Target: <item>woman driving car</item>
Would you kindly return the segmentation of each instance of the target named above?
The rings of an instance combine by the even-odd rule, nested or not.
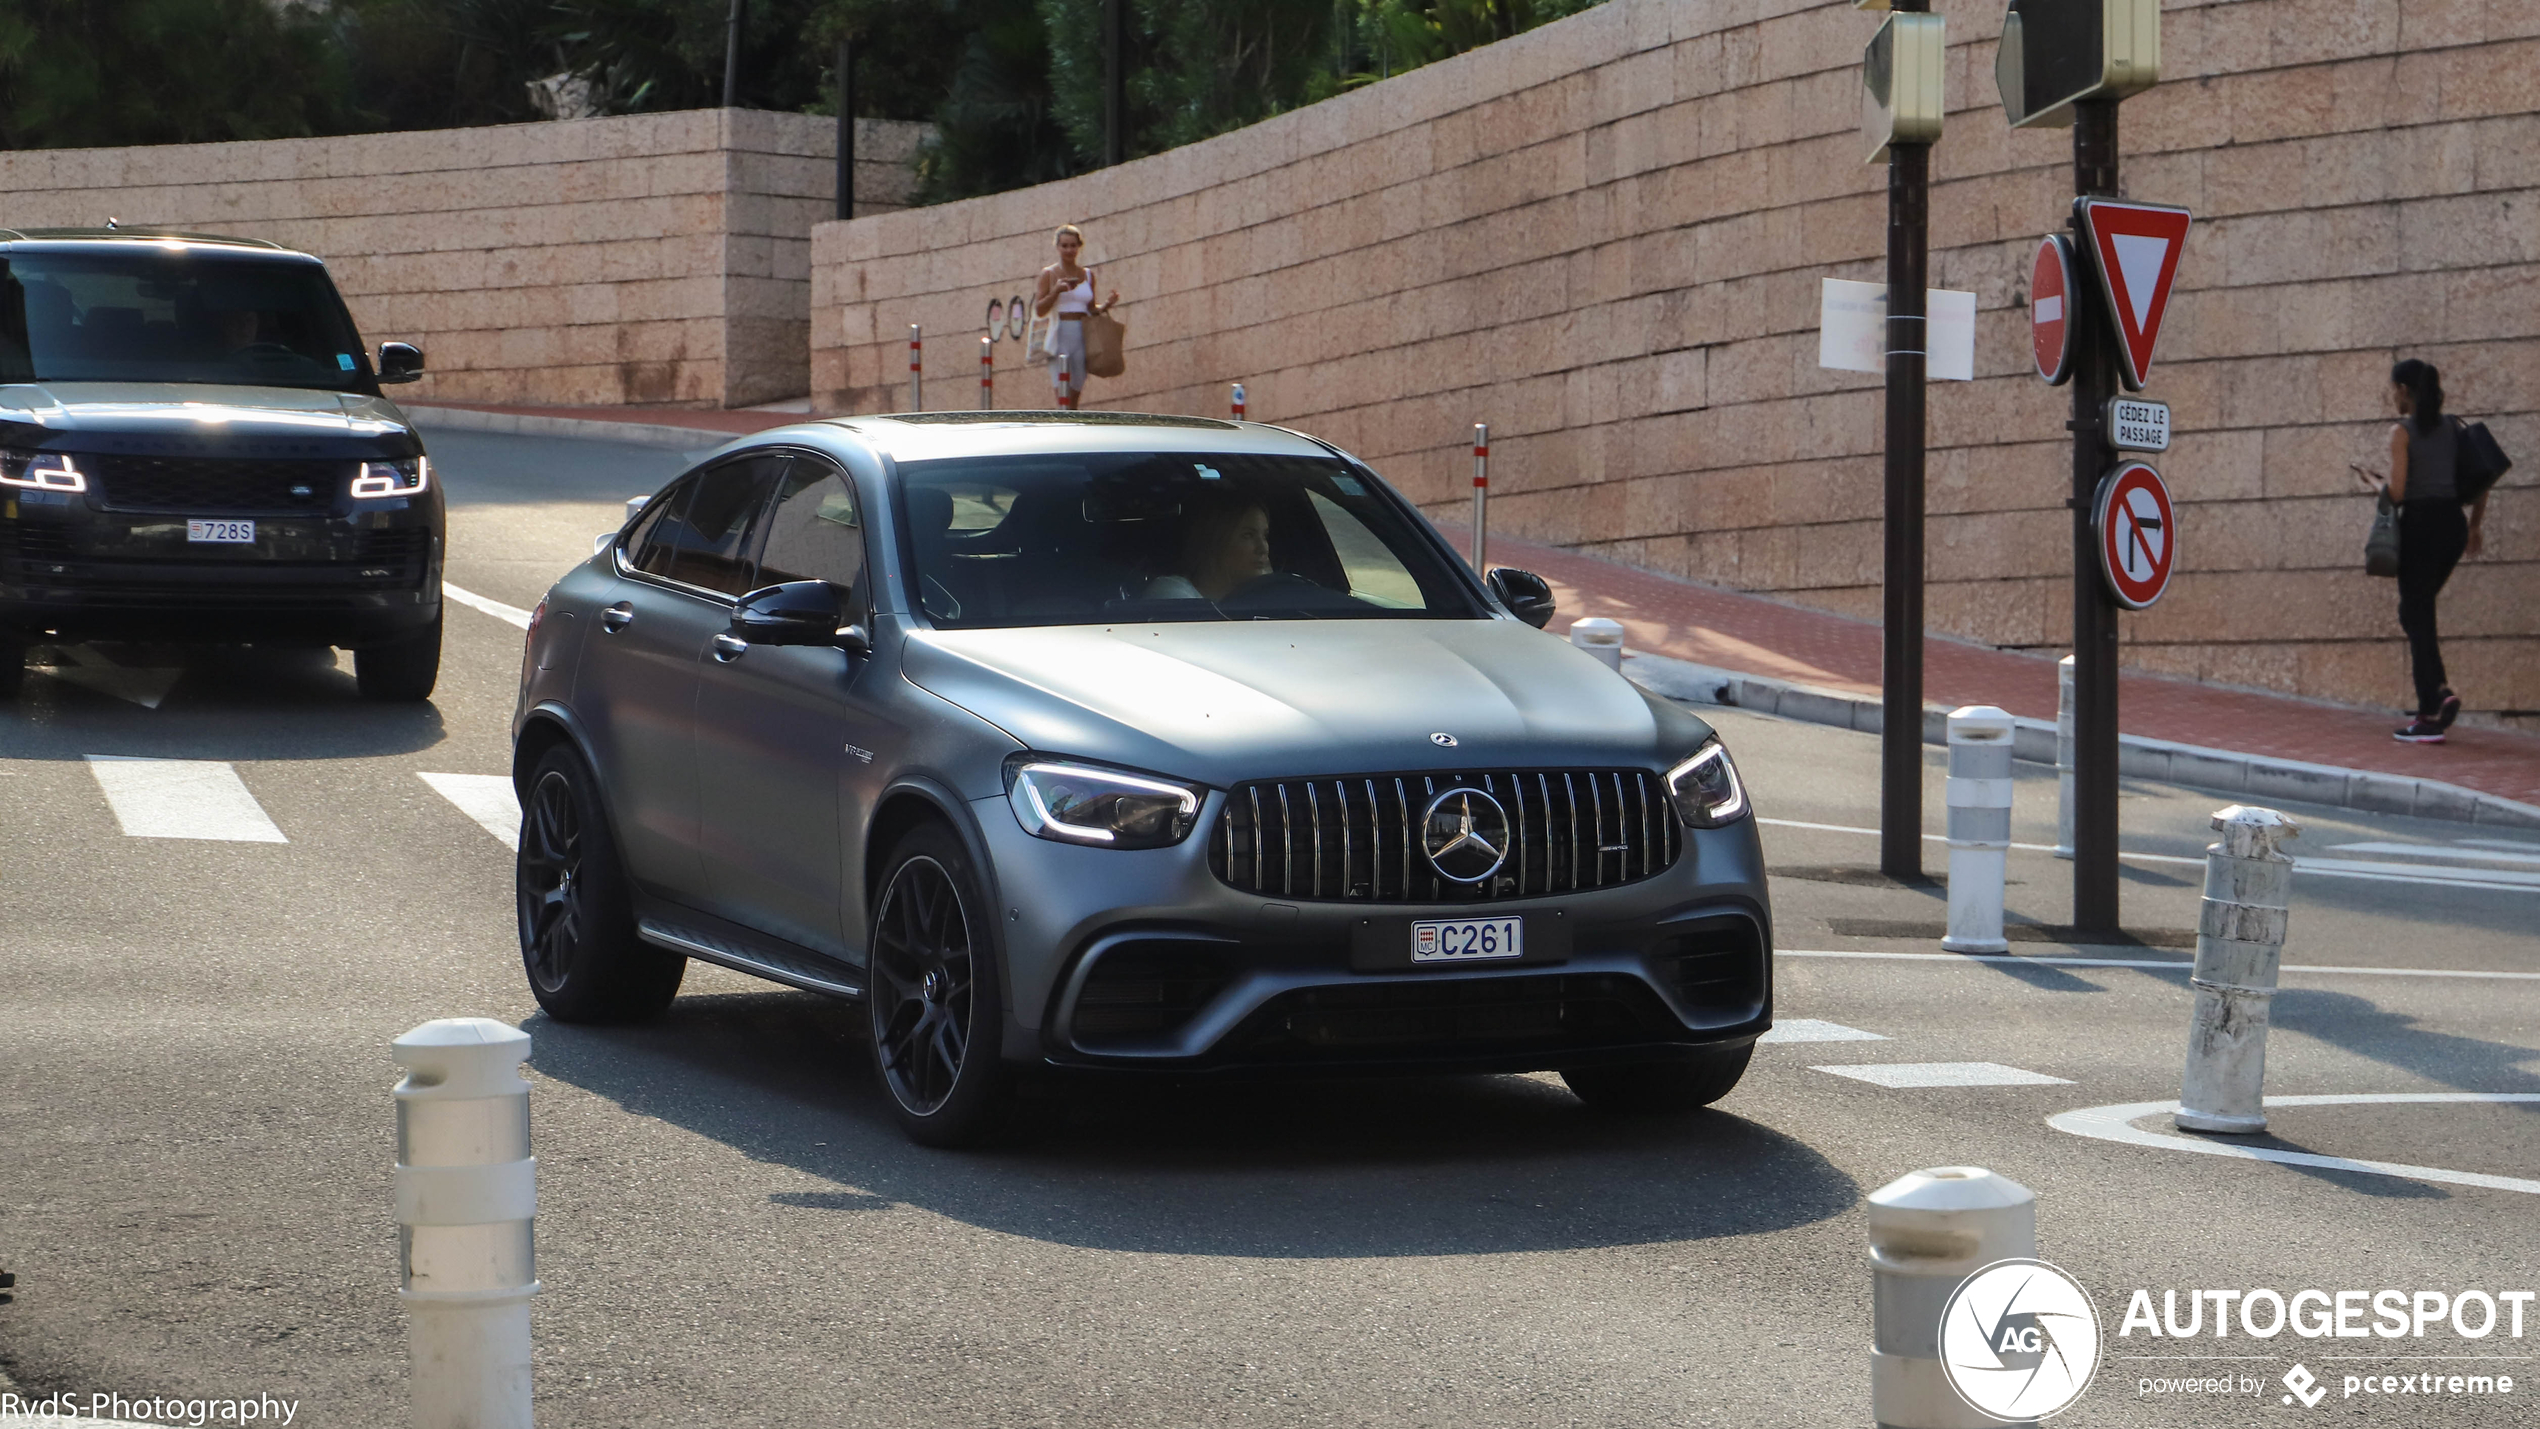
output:
[[[1193,599],[1222,600],[1248,583],[1273,573],[1269,545],[1269,516],[1260,502],[1230,493],[1194,505],[1184,524],[1179,558],[1174,571],[1151,580],[1142,595],[1149,600]]]

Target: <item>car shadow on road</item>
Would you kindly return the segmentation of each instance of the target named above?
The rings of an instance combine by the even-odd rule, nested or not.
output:
[[[971,1153],[934,1151],[907,1143],[887,1113],[857,1009],[806,994],[774,992],[683,997],[660,1021],[634,1028],[585,1028],[530,1018],[536,1071],[774,1164],[829,1180],[838,1190],[776,1190],[770,1200],[814,1212],[910,1205],[986,1229],[1083,1248],[1223,1256],[1350,1257],[1497,1253],[1688,1241],[1772,1231],[1829,1219],[1858,1203],[1857,1184],[1801,1142],[1722,1108],[1646,1119],[1597,1115],[1554,1083],[1523,1077],[1434,1077],[1270,1083],[1083,1079],[1032,1088],[1001,1144]]]
[[[0,743],[12,759],[78,760],[90,754],[255,761],[355,758],[414,752],[439,745],[445,737],[443,716],[431,702],[381,703],[361,700],[354,676],[332,649],[144,645],[120,642],[37,647],[21,697],[0,707]]]

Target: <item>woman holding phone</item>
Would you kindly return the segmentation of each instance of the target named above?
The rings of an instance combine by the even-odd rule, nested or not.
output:
[[[1073,406],[1082,391],[1087,374],[1084,323],[1089,314],[1107,314],[1120,300],[1116,289],[1106,301],[1096,304],[1096,273],[1078,262],[1084,243],[1080,228],[1070,223],[1055,230],[1057,261],[1041,270],[1036,283],[1034,315],[1054,317],[1048,344],[1053,391],[1061,406]]]

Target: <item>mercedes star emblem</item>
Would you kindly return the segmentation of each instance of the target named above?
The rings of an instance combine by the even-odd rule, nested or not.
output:
[[[1455,747],[1458,743],[1456,737],[1451,734],[1443,732],[1434,732],[1429,737],[1433,744],[1443,747]]]
[[[1429,862],[1445,879],[1466,884],[1481,883],[1499,870],[1507,859],[1510,844],[1508,818],[1501,804],[1487,792],[1467,787],[1450,789],[1431,800],[1422,817],[1423,847]]]

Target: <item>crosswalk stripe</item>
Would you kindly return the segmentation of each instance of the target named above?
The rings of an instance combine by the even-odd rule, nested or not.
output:
[[[1804,1019],[1777,1019],[1775,1025],[1758,1039],[1760,1043],[1816,1043],[1889,1040],[1883,1035],[1827,1021]]]
[[[1812,1069],[1888,1088],[1911,1088],[2041,1085],[2070,1085],[2070,1080],[1992,1062],[1957,1062],[1947,1063],[1858,1064],[1817,1066]]]
[[[506,846],[516,852],[521,817],[516,792],[508,776],[499,775],[435,773],[418,771],[418,777]]]
[[[232,765],[226,762],[143,758],[90,754],[85,759],[126,836],[138,837],[279,843],[289,842],[251,794]]]

